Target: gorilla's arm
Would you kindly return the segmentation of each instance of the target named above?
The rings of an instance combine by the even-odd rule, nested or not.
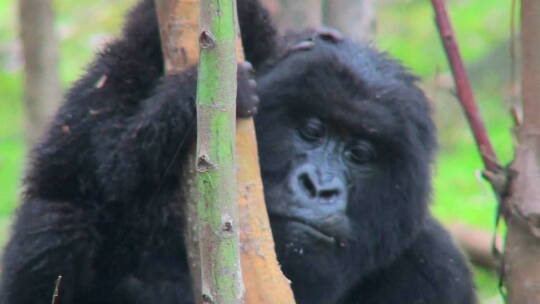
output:
[[[196,74],[194,68],[182,73],[163,77],[162,81],[157,85],[155,94],[141,103],[141,111],[126,120],[127,129],[119,136],[103,140],[111,144],[96,145],[97,159],[101,159],[97,172],[97,179],[102,182],[106,199],[110,201],[130,201],[150,196],[154,192],[177,188],[179,183],[182,164],[185,162],[186,149],[195,142],[196,124],[195,103]],[[256,94],[255,82],[251,64],[247,63],[238,64],[237,116],[248,117],[255,114],[259,100]]]
[[[108,201],[131,201],[138,198],[151,196],[153,191],[163,191],[162,187],[169,186],[174,187],[178,186],[181,165],[188,145],[193,143],[196,130],[195,111],[194,107],[196,79],[194,71],[164,77],[162,83],[156,87],[156,94],[142,102],[140,112],[128,119],[126,130],[110,146],[106,145],[97,146],[98,159],[103,160],[97,169],[98,179],[101,181]]]

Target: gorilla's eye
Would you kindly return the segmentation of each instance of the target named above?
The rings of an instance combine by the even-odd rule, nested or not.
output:
[[[376,155],[375,150],[371,144],[365,141],[360,141],[355,144],[347,149],[345,153],[345,157],[350,161],[357,164],[363,164],[368,162],[374,159]]]
[[[320,120],[316,118],[311,118],[306,121],[304,125],[300,130],[300,134],[305,140],[313,142],[317,141],[321,139],[325,136],[325,129],[324,125],[321,120]]]

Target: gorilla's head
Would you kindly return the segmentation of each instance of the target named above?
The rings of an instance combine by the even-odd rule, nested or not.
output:
[[[314,46],[288,52],[261,72],[257,79],[261,103],[256,121],[266,199],[279,257],[285,273],[295,284],[295,294],[306,303],[332,303],[332,297],[356,282],[365,274],[390,262],[411,243],[421,228],[426,217],[430,191],[430,168],[436,144],[435,131],[426,97],[415,84],[416,78],[412,76],[397,62],[371,49],[345,40],[333,41],[317,37],[309,41]],[[320,290],[307,290],[314,284],[325,287]]]

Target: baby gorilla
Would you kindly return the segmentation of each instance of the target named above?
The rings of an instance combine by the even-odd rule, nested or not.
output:
[[[277,36],[266,12],[256,0],[238,0],[239,16],[246,57],[254,65],[258,86],[255,92],[248,65],[240,65],[238,100],[240,115],[251,115],[260,98],[256,124],[265,194],[280,263],[292,286],[298,304],[459,304],[475,303],[470,274],[465,261],[446,233],[429,213],[430,173],[436,142],[427,99],[415,84],[416,79],[395,61],[367,47],[350,42],[332,30],[307,31],[282,38]],[[44,139],[35,147],[24,185],[24,196],[3,259],[0,302],[7,304],[33,304],[50,303],[55,280],[61,274],[60,303],[65,304],[194,304],[183,238],[181,172],[195,139],[194,101],[196,82],[195,68],[173,76],[163,76],[163,63],[153,1],[143,0],[130,14],[122,37],[107,47],[70,91]]]

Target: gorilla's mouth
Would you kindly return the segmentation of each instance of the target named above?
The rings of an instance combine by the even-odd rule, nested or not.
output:
[[[333,244],[332,245],[336,243],[336,238],[324,230],[320,227],[304,219],[298,217],[278,215],[274,214],[270,214],[271,219],[274,220],[290,223],[298,227],[305,233],[313,238],[324,242],[328,244]]]

